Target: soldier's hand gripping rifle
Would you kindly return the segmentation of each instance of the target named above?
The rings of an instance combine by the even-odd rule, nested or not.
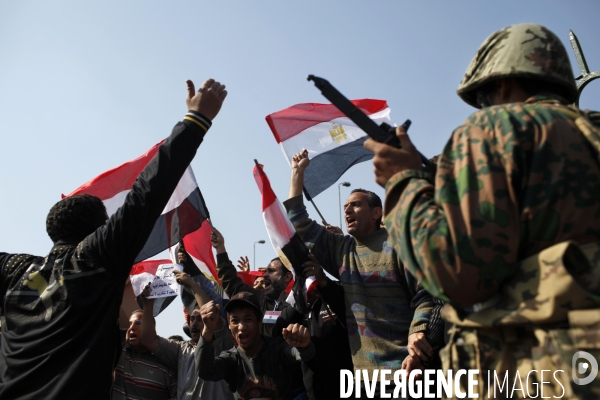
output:
[[[401,144],[396,134],[396,128],[391,126],[385,122],[380,125],[378,125],[362,111],[352,103],[325,79],[311,75],[310,74],[306,80],[312,80],[317,88],[321,91],[322,95],[326,98],[352,121],[370,137],[378,142],[384,143],[397,148],[402,148]],[[424,169],[428,172],[435,173],[436,165],[429,160],[429,159],[419,152]],[[408,120],[402,125],[407,131],[412,121]]]

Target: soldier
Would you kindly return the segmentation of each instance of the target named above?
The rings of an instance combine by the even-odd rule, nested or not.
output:
[[[599,398],[600,379],[583,386],[598,373],[593,367],[600,355],[600,272],[600,245],[600,129],[600,114],[581,111],[573,105],[578,95],[568,57],[559,39],[545,27],[534,24],[518,24],[496,31],[481,46],[470,65],[458,89],[459,97],[479,110],[452,134],[439,159],[435,179],[423,171],[419,156],[402,127],[397,128],[402,150],[369,140],[364,146],[375,153],[374,161],[376,181],[386,188],[385,225],[404,263],[431,294],[451,303],[443,310],[444,317],[455,325],[450,334],[450,341],[442,353],[444,369],[479,369],[479,385],[475,387],[480,397],[513,398],[548,396],[567,398]],[[572,367],[577,363],[577,350],[587,352],[592,377],[583,381]],[[501,383],[508,380],[502,391],[496,380]]]

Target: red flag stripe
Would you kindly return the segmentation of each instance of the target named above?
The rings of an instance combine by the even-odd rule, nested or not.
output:
[[[149,260],[140,262],[134,265],[130,271],[130,275],[135,275],[140,274],[146,272],[155,275],[157,270],[158,266],[162,264],[172,264],[172,260],[166,260]]]
[[[217,283],[221,284],[216,268],[216,264],[212,250],[212,245],[210,239],[212,228],[208,220],[202,223],[199,229],[186,235],[183,239],[185,249],[192,258],[204,263]]]
[[[66,197],[80,194],[92,194],[103,200],[109,199],[121,192],[130,190],[134,182],[145,167],[156,154],[159,146],[164,142],[164,140],[154,146],[141,156],[131,161],[125,163],[120,166],[105,172],[84,184],[72,192]]]
[[[253,170],[253,174],[260,191],[262,195],[262,210],[263,212],[272,204],[276,201],[276,196],[273,191],[271,187],[270,182],[263,170],[263,165],[261,164],[258,166],[254,166]]]
[[[347,117],[332,104],[305,103],[295,105],[274,113],[267,116],[266,120],[277,142],[280,143],[296,135],[313,126],[333,119]],[[370,115],[388,108],[386,100],[366,99],[350,100],[355,105],[366,114]]]

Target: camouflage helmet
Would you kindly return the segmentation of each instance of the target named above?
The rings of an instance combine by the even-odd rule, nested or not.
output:
[[[543,26],[529,23],[509,26],[498,31],[489,36],[480,47],[470,64],[457,90],[457,94],[467,103],[477,108],[481,108],[477,101],[477,89],[494,80],[505,78],[534,78],[558,84],[563,88],[568,101],[574,102],[579,98],[570,62],[565,49],[561,42],[555,34]]]

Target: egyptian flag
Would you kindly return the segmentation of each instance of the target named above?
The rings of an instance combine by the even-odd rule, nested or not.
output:
[[[245,284],[252,286],[254,285],[254,281],[259,277],[265,276],[264,275],[264,271],[237,271],[237,276],[240,277]]]
[[[216,270],[216,262],[212,250],[211,235],[212,227],[207,219],[198,230],[186,235],[183,239],[184,248],[200,272],[201,272],[215,285],[220,287],[221,283]],[[196,274],[186,271],[192,276]],[[177,251],[175,249],[175,257]]]
[[[185,251],[189,257],[190,262],[183,262],[183,271],[189,274],[200,286],[215,303],[221,305],[221,311],[224,317],[226,317],[223,305],[223,298],[227,298],[217,274],[215,259],[212,250],[212,246],[210,237],[212,230],[211,223],[207,220],[204,221],[199,229],[187,235],[183,238],[183,242]],[[189,315],[197,305],[193,292],[186,288],[182,288],[181,296],[184,307]],[[177,255],[179,248],[179,244],[171,249],[171,257],[174,263],[178,262]]]
[[[363,143],[368,137],[366,133],[359,128],[336,107],[331,104],[306,103],[295,105],[267,116],[266,120],[290,165],[293,155],[305,149],[309,151],[310,164],[305,171],[304,186],[310,196],[314,197],[332,185],[352,166],[358,163],[372,159],[375,154],[363,148]],[[393,126],[389,116],[390,110],[385,100],[362,99],[350,101],[378,124],[385,122]]]
[[[302,264],[309,260],[309,251],[304,242],[300,239],[288,217],[283,205],[278,200],[271,187],[270,182],[263,170],[262,165],[257,163],[253,170],[253,174],[262,195],[262,211],[266,229],[272,245],[275,251],[287,269],[293,272],[295,277],[295,282],[292,291],[296,303],[295,306],[298,311],[302,313],[308,312],[307,304],[305,294],[305,286],[306,280],[302,273]],[[311,276],[309,279],[314,280]]]
[[[174,245],[186,235],[198,229],[204,220],[209,219],[209,214],[191,168],[188,166],[161,215],[157,220],[151,233],[144,247],[135,259],[136,263],[149,258]],[[103,201],[109,216],[115,213],[124,202],[127,194],[131,189],[138,176],[156,154],[163,141],[157,144],[140,157],[102,174],[86,183],[65,197],[82,194],[90,194],[98,197]]]

